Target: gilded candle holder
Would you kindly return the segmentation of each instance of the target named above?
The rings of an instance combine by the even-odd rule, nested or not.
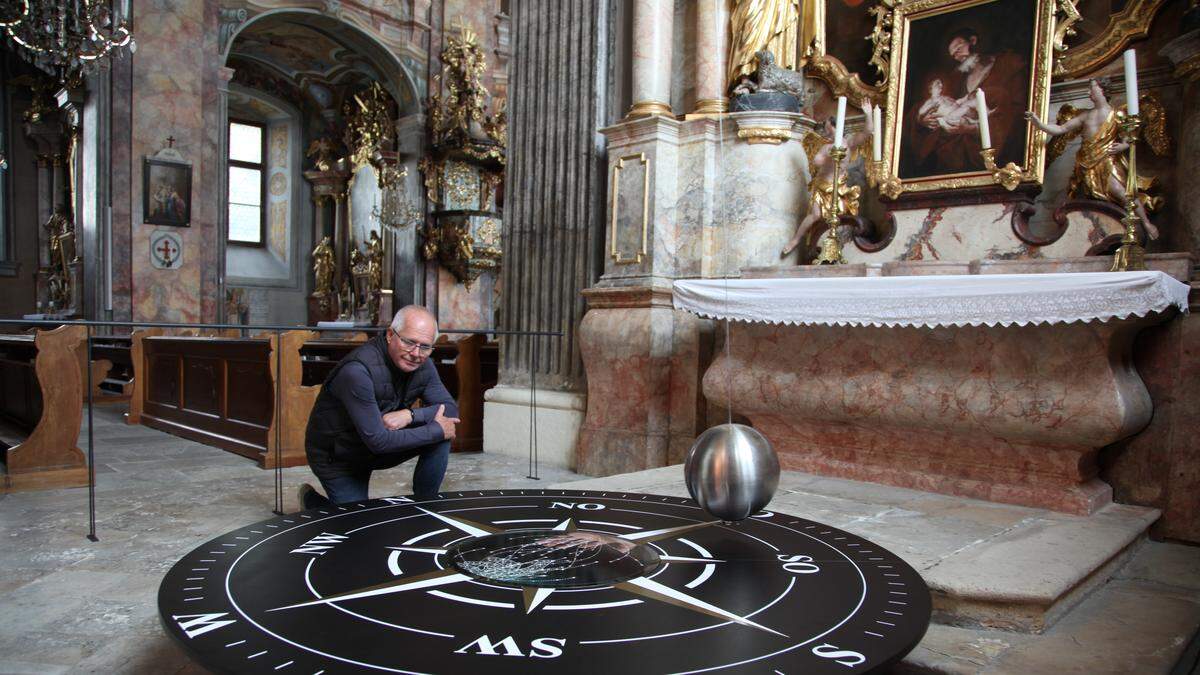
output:
[[[815,260],[815,264],[846,264],[838,231],[840,224],[842,193],[841,189],[843,180],[841,168],[847,154],[847,148],[834,145],[829,152],[834,161],[833,189],[831,213],[826,213],[827,229],[822,238],[820,252]]]
[[[1113,264],[1110,271],[1143,271],[1147,269],[1145,263],[1145,250],[1138,240],[1137,227],[1141,220],[1136,211],[1137,199],[1137,181],[1136,148],[1141,122],[1139,115],[1123,115],[1119,121],[1119,133],[1121,138],[1128,146],[1128,171],[1126,179],[1125,216],[1122,220],[1124,231],[1120,246],[1114,255]]]

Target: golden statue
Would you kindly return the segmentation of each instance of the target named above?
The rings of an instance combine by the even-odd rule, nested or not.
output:
[[[312,260],[315,289],[313,293],[313,297],[325,297],[333,293],[334,256],[330,237],[325,236],[312,251]]]
[[[1069,185],[1069,192],[1072,196],[1112,202],[1125,209],[1128,172],[1127,144],[1119,138],[1120,121],[1126,114],[1124,104],[1115,110],[1106,99],[1105,83],[1092,79],[1090,83],[1089,95],[1094,105],[1091,109],[1080,110],[1066,104],[1060,109],[1055,124],[1044,123],[1036,114],[1027,111],[1026,116],[1037,128],[1053,137],[1048,150],[1047,165],[1063,153],[1068,142],[1077,136],[1081,137],[1081,145],[1076,155],[1074,170]],[[1165,132],[1165,112],[1161,102],[1146,93],[1139,100],[1144,125],[1144,138],[1157,155],[1169,152],[1169,141]],[[1148,236],[1157,240],[1159,233],[1147,216],[1147,212],[1161,208],[1163,199],[1148,193],[1157,186],[1157,179],[1138,171],[1135,208]]]
[[[735,0],[730,17],[730,36],[727,85],[730,89],[752,75],[756,68],[756,52],[765,49],[773,53],[778,66],[789,69],[797,69],[797,48],[800,17],[800,0]]]
[[[870,141],[872,130],[871,115],[867,113],[865,130],[850,135],[844,140],[848,159],[842,168],[835,191],[834,182],[835,163],[830,152],[833,147],[834,126],[831,120],[826,121],[823,135],[809,130],[802,142],[808,158],[811,180],[809,184],[809,211],[798,226],[794,235],[781,251],[781,256],[786,256],[794,250],[811,227],[817,222],[837,220],[840,215],[858,216],[861,193],[860,186],[846,184],[847,166],[858,150]],[[868,110],[869,101],[863,100],[863,110]]]
[[[374,293],[382,289],[383,273],[382,274],[384,256],[382,240],[377,232],[372,230],[369,235],[365,256],[370,292]]]

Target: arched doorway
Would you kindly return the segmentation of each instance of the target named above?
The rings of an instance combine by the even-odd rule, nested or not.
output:
[[[396,183],[411,202],[421,203],[416,167],[424,131],[419,121],[425,83],[415,75],[417,63],[405,64],[400,56],[369,32],[336,18],[301,8],[266,11],[235,28],[223,53],[228,83],[222,117],[222,154],[228,165],[222,173],[221,290],[235,292],[235,303],[225,307],[225,321],[240,318],[230,313],[244,308],[250,323],[301,324],[327,317],[309,301],[314,291],[312,250],[327,235],[337,251],[337,284],[352,282],[351,253],[356,250],[369,251],[366,236],[372,214],[371,195],[358,195],[356,210],[348,194],[366,158],[353,161],[359,138],[351,129],[367,92],[377,87],[386,113],[386,137],[373,156],[374,167],[407,168],[407,176]],[[382,287],[390,291],[391,304],[420,301],[422,262],[416,251],[415,228],[374,228],[382,237]]]

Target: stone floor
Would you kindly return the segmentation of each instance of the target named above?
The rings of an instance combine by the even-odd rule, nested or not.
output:
[[[87,490],[75,489],[0,495],[0,604],[0,673],[203,673],[169,639],[158,624],[156,597],[159,581],[174,561],[204,541],[241,525],[270,517],[274,501],[274,473],[256,468],[249,460],[142,427],[123,425],[118,407],[97,408],[95,425],[97,484],[97,543],[88,541]],[[904,672],[973,673],[1169,673],[1200,625],[1200,548],[1117,538],[1106,548],[1086,544],[1104,537],[1054,514],[787,472],[770,508],[819,521],[869,537],[905,558],[942,594],[979,583],[980,573],[1030,589],[1062,589],[1063,570],[1079,559],[1040,553],[1072,538],[1084,540],[1064,548],[1112,558],[1113,578],[1084,579],[1042,634],[983,628],[988,622],[955,620],[958,626],[936,624],[899,669]],[[458,454],[452,457],[445,484],[447,490],[563,486],[684,494],[680,468],[673,467],[602,479],[588,479],[555,467],[539,466],[539,480],[530,479],[528,462],[498,455]],[[408,493],[408,470],[377,473],[371,496]],[[312,478],[305,466],[283,470],[284,510],[295,510],[295,485]],[[1137,519],[1145,514],[1119,510],[1111,518]]]

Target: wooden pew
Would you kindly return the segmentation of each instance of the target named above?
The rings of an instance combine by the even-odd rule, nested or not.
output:
[[[307,464],[304,445],[304,438],[309,415],[320,391],[320,385],[308,386],[303,383],[303,367],[301,351],[306,342],[318,337],[314,331],[297,330],[282,333],[282,352],[278,363],[282,372],[276,373],[277,362],[274,353],[276,346],[276,335],[272,334],[268,339],[270,344],[269,368],[272,381],[279,378],[281,405],[275,406],[267,437],[267,450],[258,462],[264,468],[273,468],[278,464],[284,467],[303,465]],[[276,434],[277,427],[279,441]]]
[[[13,335],[0,338],[0,345],[5,355],[0,360],[0,377],[3,381],[3,402],[0,407],[9,412],[9,418],[32,430],[25,441],[7,450],[5,457],[6,470],[0,493],[28,490],[86,486],[88,475],[84,454],[77,445],[82,415],[83,382],[81,376],[79,352],[85,348],[86,328],[82,326],[63,326],[50,331],[38,331],[35,336]]]
[[[123,336],[106,335],[93,337],[92,346],[93,368],[98,363],[106,361],[111,365],[101,373],[99,377],[93,376],[93,403],[106,403],[130,400],[133,390],[133,369],[131,337]]]
[[[266,332],[250,338],[228,337],[165,336],[160,328],[134,332],[131,349],[135,372],[127,423],[139,423],[254,459],[263,468],[275,468],[277,460],[285,467],[305,464],[304,436],[308,418],[325,378],[340,360],[365,341],[365,334],[352,341],[323,339],[310,331],[284,331],[281,350],[281,372],[276,374],[275,333]],[[495,343],[485,343],[480,335],[458,341],[440,340],[431,357],[452,396],[457,398],[463,420],[452,448],[456,451],[479,451],[482,447],[483,391],[496,383],[498,349]],[[279,377],[280,405],[275,408],[275,377]]]
[[[141,406],[137,413],[142,424],[208,445],[212,445],[253,459],[263,465],[275,396],[269,361],[271,345],[266,339],[147,335],[140,338],[142,368],[135,376],[135,384],[141,380]],[[131,405],[130,419],[134,418],[135,411]]]

